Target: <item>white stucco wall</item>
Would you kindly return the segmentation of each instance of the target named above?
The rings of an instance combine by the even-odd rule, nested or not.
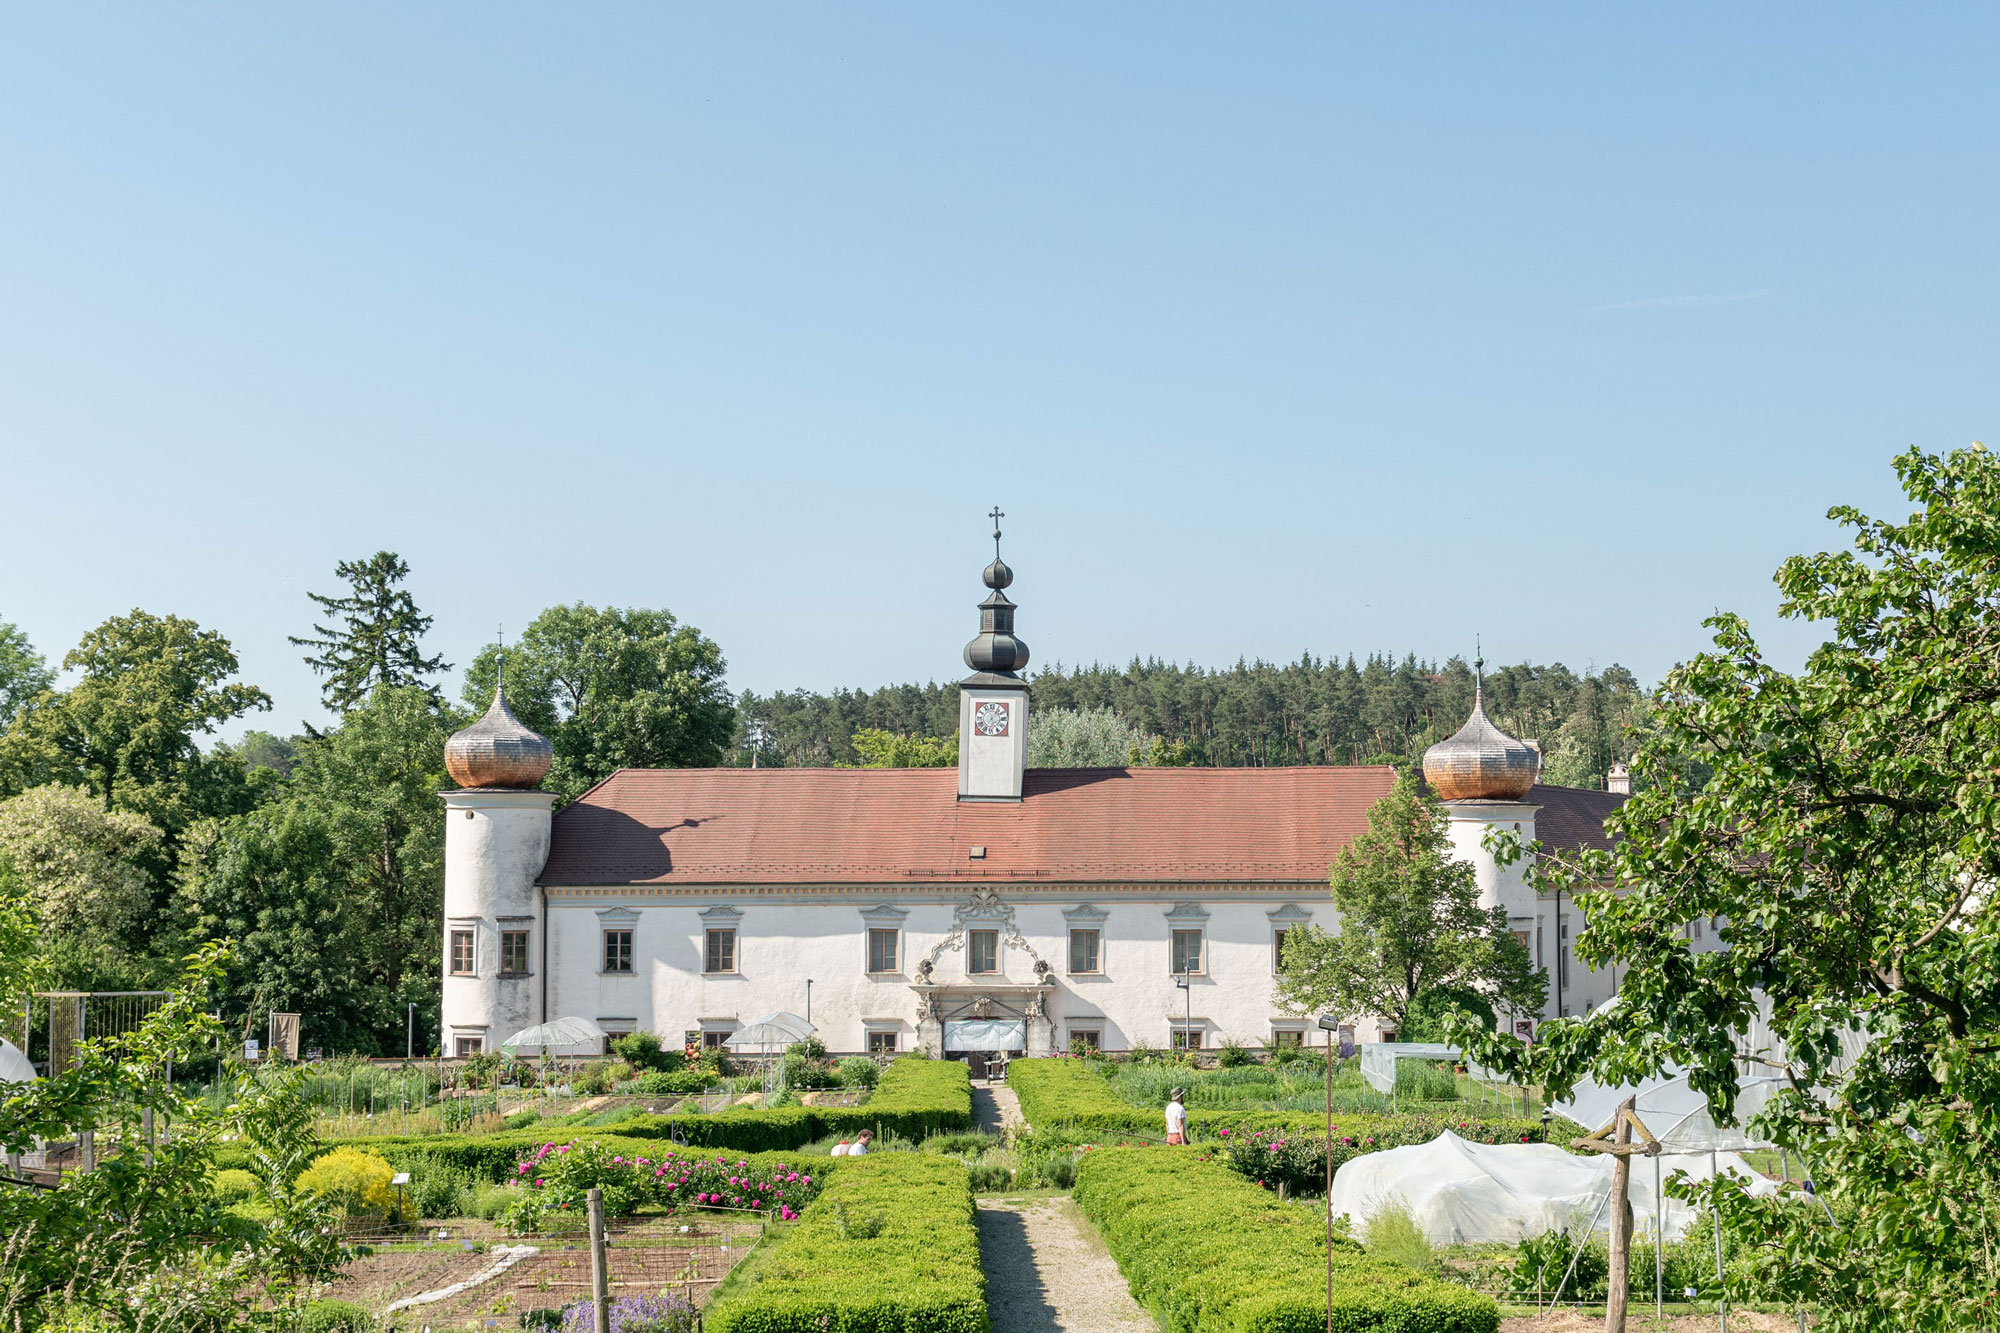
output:
[[[544,792],[470,790],[446,792],[444,914],[442,942],[442,1051],[452,1053],[458,1036],[478,1036],[488,1048],[538,1019],[541,960],[540,896],[536,882],[548,855],[553,795]],[[500,930],[530,930],[529,977],[501,978]],[[473,976],[453,976],[450,970],[450,932],[467,929],[474,931],[476,970]]]
[[[963,797],[990,798],[1019,798],[1022,794],[1028,719],[1028,691],[969,687],[961,687],[959,794]],[[991,702],[1004,704],[1011,712],[1006,736],[984,736],[972,724],[974,710],[981,704]]]
[[[549,907],[551,992],[548,1015],[631,1021],[670,1037],[711,1024],[745,1023],[779,1009],[804,1014],[810,977],[812,1019],[830,1050],[862,1051],[871,1027],[892,1026],[904,1051],[915,1046],[919,1003],[912,986],[917,962],[947,936],[967,895],[893,893],[783,900],[746,890],[702,898],[652,899],[627,891],[552,889]],[[1304,890],[1296,897],[1219,898],[1007,897],[1025,944],[1052,966],[1055,988],[1048,1007],[1060,1046],[1077,1027],[1098,1029],[1105,1049],[1127,1049],[1137,1042],[1164,1047],[1190,1005],[1170,973],[1170,930],[1197,925],[1205,931],[1205,971],[1192,980],[1191,1010],[1205,1048],[1230,1038],[1247,1045],[1268,1045],[1275,1023],[1299,1026],[1304,1020],[1282,1014],[1273,1003],[1273,930],[1302,916],[1330,928],[1335,914],[1323,895]],[[963,949],[940,954],[932,978],[943,984],[1027,984],[1035,979],[1030,954],[1004,944],[997,976],[971,977]],[[738,972],[725,976],[703,975],[704,910],[723,905],[738,910]],[[1065,909],[1085,904],[1103,910],[1099,975],[1071,975]],[[885,905],[903,911],[897,973],[869,975],[865,910]],[[634,973],[629,977],[602,973],[602,930],[629,924],[634,932]],[[1196,904],[1207,918],[1168,918],[1180,904]]]

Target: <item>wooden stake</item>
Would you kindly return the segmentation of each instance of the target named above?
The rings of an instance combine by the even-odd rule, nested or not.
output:
[[[1609,1265],[1606,1333],[1625,1333],[1629,1283],[1630,1249],[1633,1219],[1629,1201],[1631,1153],[1615,1151],[1612,1190],[1613,1206],[1610,1219]],[[1634,1110],[1635,1098],[1627,1098],[1620,1108],[1615,1142],[1620,1148],[1629,1145],[1631,1138],[1629,1118]]]
[[[606,1248],[603,1198],[601,1189],[592,1187],[587,1193],[587,1206],[592,1274],[594,1327],[595,1333],[610,1333],[609,1290]]]

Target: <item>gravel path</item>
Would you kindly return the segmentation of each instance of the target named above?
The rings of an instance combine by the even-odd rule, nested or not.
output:
[[[975,1127],[989,1132],[1008,1133],[1026,1126],[1019,1107],[1018,1099],[1012,1090],[1004,1084],[990,1085],[975,1084],[972,1089],[972,1099]]]
[[[978,1200],[978,1221],[982,1263],[987,1283],[987,1302],[993,1333],[1159,1333],[1154,1320],[1134,1301],[1116,1265],[1068,1197],[1024,1201]]]

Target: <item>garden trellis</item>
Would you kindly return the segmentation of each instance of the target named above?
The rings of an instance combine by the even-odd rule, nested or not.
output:
[[[790,1045],[807,1040],[815,1034],[816,1028],[806,1019],[786,1011],[779,1011],[764,1016],[735,1031],[723,1043],[728,1049],[739,1054],[755,1045],[764,1065],[764,1099],[768,1106],[785,1088],[784,1061],[771,1059],[773,1047],[780,1056]]]
[[[84,1040],[118,1036],[136,1029],[165,1001],[169,993],[163,990],[137,991],[57,991],[33,993],[24,1001],[21,1050],[51,1077],[62,1074],[74,1060],[77,1045]],[[41,1059],[34,1059],[38,1047]]]

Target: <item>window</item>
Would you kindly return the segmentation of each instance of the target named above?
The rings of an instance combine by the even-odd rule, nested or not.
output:
[[[1514,937],[1520,944],[1525,951],[1529,951],[1531,947],[1530,940],[1530,932],[1524,928],[1516,929],[1511,932]]]
[[[617,1029],[606,1027],[600,1054],[608,1057],[614,1055],[613,1043],[618,1040],[630,1035],[630,1030],[621,1028]]]
[[[975,974],[990,974],[998,971],[998,932],[994,930],[973,930],[968,935],[968,972]]]
[[[1700,942],[1703,937],[1703,923],[1698,917],[1691,922],[1691,939],[1696,942]]]
[[[604,956],[604,972],[608,974],[631,974],[633,970],[633,931],[628,928],[603,930]]]
[[[1202,1049],[1202,1033],[1199,1027],[1175,1027],[1172,1033],[1172,1049],[1180,1051],[1190,1051]]]
[[[1088,1051],[1094,1052],[1101,1050],[1101,1030],[1093,1028],[1071,1028],[1069,1035],[1069,1048],[1071,1052]]]
[[[1177,929],[1172,932],[1171,971],[1178,975],[1199,974],[1202,970],[1202,954],[1203,932],[1198,929]]]
[[[872,1055],[893,1054],[898,1050],[898,1033],[893,1030],[872,1030],[867,1033],[867,1052]]]
[[[452,975],[475,975],[474,930],[454,930],[450,931],[450,968]]]
[[[1100,972],[1100,932],[1096,929],[1072,929],[1069,933],[1069,969],[1072,974],[1094,974]]]
[[[898,941],[899,931],[893,928],[870,928],[868,932],[868,953],[867,968],[870,973],[892,973],[898,970]]]
[[[1304,1030],[1295,1028],[1282,1028],[1273,1030],[1272,1048],[1301,1048],[1304,1044]]]
[[[500,934],[501,956],[501,975],[526,976],[529,971],[529,930],[503,930]]]
[[[705,1029],[701,1036],[701,1043],[704,1049],[722,1049],[732,1033],[729,1029]]]
[[[1282,971],[1284,946],[1289,932],[1283,929],[1273,931],[1273,966],[1274,974]]]
[[[460,1036],[455,1038],[454,1051],[456,1056],[461,1058],[481,1054],[483,1047],[483,1038],[475,1036]]]
[[[734,928],[711,928],[706,931],[705,973],[733,973],[737,971],[736,932]]]

